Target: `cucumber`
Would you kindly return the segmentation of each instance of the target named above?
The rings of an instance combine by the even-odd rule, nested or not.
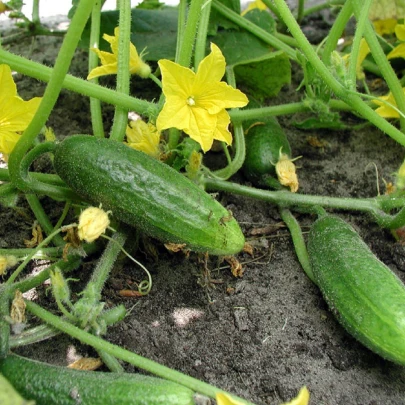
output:
[[[405,286],[393,272],[375,256],[352,227],[344,221],[337,217],[329,215],[325,215],[316,220],[309,233],[308,244],[308,253],[315,280],[331,310],[338,320],[347,331],[364,345],[384,358],[405,366]]]
[[[80,196],[87,201],[98,206],[101,202],[103,209],[112,211],[113,217],[138,228],[145,233],[162,241],[182,244],[186,244],[186,248],[215,255],[231,255],[239,252],[244,247],[244,237],[238,223],[220,203],[184,176],[167,165],[143,153],[130,148],[119,142],[83,135],[73,135],[56,145],[54,153],[54,168],[58,175]]]
[[[246,150],[246,155],[242,170],[246,178],[255,186],[268,188],[281,189],[282,187],[277,178],[275,166],[279,159],[281,152],[291,158],[291,148],[285,133],[275,117],[268,117],[265,121],[254,124],[249,127],[245,136]]]
[[[109,404],[132,405],[189,405],[194,404],[193,391],[179,384],[159,378],[137,374],[123,373],[114,373],[76,370],[47,364],[18,356],[11,353],[7,358],[0,361],[0,373],[4,375],[17,391],[27,399],[35,400],[38,405],[104,405]]]

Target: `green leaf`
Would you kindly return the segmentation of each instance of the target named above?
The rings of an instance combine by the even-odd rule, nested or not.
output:
[[[219,46],[226,59],[227,65],[233,65],[253,59],[259,58],[269,53],[271,49],[271,47],[256,37],[248,33],[228,30],[219,32],[216,36],[209,39],[218,46]]]
[[[405,0],[374,0],[370,8],[369,14],[369,18],[374,21],[374,20],[397,19],[403,19],[405,15]]]
[[[160,59],[174,59],[176,49],[177,27],[178,12],[177,8],[171,7],[164,7],[159,9],[132,9],[131,30],[131,41],[136,47],[139,53],[146,48],[145,59],[149,61],[156,61]],[[114,27],[118,26],[119,12],[114,10],[101,13],[101,26],[103,31],[100,37],[100,49],[104,51],[111,52],[109,45],[106,41],[102,39],[102,34],[114,35]],[[90,26],[88,25],[83,33],[80,46],[89,49]]]
[[[211,11],[208,29],[208,35],[216,35],[219,28],[230,29],[234,29],[238,30],[239,26],[228,19],[214,9],[212,7]],[[240,0],[219,0],[219,2],[226,6],[231,10],[239,14],[241,13],[240,4]]]
[[[262,99],[266,97],[271,97],[276,96],[284,85],[291,83],[291,65],[288,57],[283,51],[276,51],[263,56],[259,58],[239,63],[233,66],[237,81],[242,83],[249,88],[257,99]]]
[[[276,22],[269,12],[262,10],[260,10],[256,8],[257,9],[253,9],[247,13],[244,17],[245,18],[253,23],[259,27],[272,34],[276,32]]]

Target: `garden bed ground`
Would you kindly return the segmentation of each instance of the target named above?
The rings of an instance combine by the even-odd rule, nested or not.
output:
[[[343,330],[329,311],[319,291],[304,274],[297,260],[288,231],[282,224],[277,209],[269,204],[238,196],[220,193],[218,197],[232,212],[241,225],[247,238],[256,247],[254,258],[245,253],[237,256],[244,269],[243,277],[235,278],[224,264],[211,257],[208,264],[212,276],[217,282],[210,287],[204,283],[204,267],[195,255],[172,254],[157,244],[158,258],[139,252],[137,256],[151,271],[154,284],[150,294],[142,298],[121,298],[117,291],[143,278],[143,273],[129,262],[117,267],[104,292],[108,307],[123,303],[130,312],[124,320],[109,330],[106,339],[146,357],[232,392],[261,405],[268,404],[275,405],[294,397],[301,386],[307,385],[312,395],[311,403],[318,405],[402,405],[405,401],[405,368],[382,359],[365,348]],[[330,196],[372,197],[377,194],[377,179],[374,167],[378,167],[378,180],[383,191],[383,179],[391,181],[403,158],[403,148],[370,125],[360,129],[300,131],[291,124],[299,117],[287,117],[279,119],[286,130],[295,156],[303,156],[299,161],[300,193]],[[405,282],[405,248],[397,243],[389,232],[380,229],[364,214],[338,213],[353,224],[378,257]],[[91,132],[87,99],[64,90],[48,123],[58,136]],[[94,355],[93,351],[64,336],[17,350],[23,355],[64,366],[76,354],[84,356]],[[29,239],[33,219],[24,217],[21,212],[0,207],[0,247],[23,247],[23,239]],[[10,47],[12,51],[49,65],[53,63],[61,41],[55,38],[37,38],[32,44],[30,39]],[[19,75],[16,79],[21,97],[25,99],[43,94],[45,84]],[[86,52],[78,51],[70,73],[82,77],[86,75]],[[91,257],[86,265],[72,275],[84,281],[71,284],[76,292],[81,290],[96,257]],[[49,308],[55,308],[52,299],[44,287],[37,290],[36,302]],[[283,89],[281,96],[274,102],[283,103],[297,98],[295,84]],[[56,218],[61,206],[45,198],[43,202],[47,210],[53,210]],[[297,213],[300,222],[306,231],[315,218]],[[326,144],[323,148],[315,148],[308,143],[308,136],[315,136]],[[254,236],[254,231],[269,225],[274,227],[266,235]],[[344,119],[348,125],[359,124],[361,120],[349,115]],[[139,95],[141,83],[136,81],[133,88],[134,94]],[[246,182],[238,174],[233,181]],[[111,117],[111,110],[105,108],[106,117]]]

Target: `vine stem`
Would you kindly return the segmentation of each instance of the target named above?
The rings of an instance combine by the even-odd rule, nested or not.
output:
[[[268,44],[275,48],[283,51],[287,54],[290,59],[295,60],[297,59],[296,54],[296,50],[292,48],[280,39],[268,32],[259,27],[255,24],[233,11],[217,0],[212,0],[212,7],[218,12],[222,15],[246,30],[250,32]]]
[[[119,106],[129,110],[133,110],[142,115],[147,115],[151,114],[157,115],[157,103],[142,100],[125,94],[120,94],[116,91],[107,88],[67,74],[60,82],[62,88],[90,97],[96,98],[107,103]],[[14,70],[20,73],[45,82],[49,82],[53,73],[53,69],[36,62],[31,61],[0,48],[0,62],[9,65]]]
[[[398,107],[401,112],[405,112],[405,95],[399,80],[395,72],[387,58],[383,50],[372,26],[367,17],[364,22],[364,27],[365,37],[371,52],[376,63],[379,68],[381,73],[388,85],[389,89],[390,89]],[[357,18],[360,18],[364,5],[359,3],[355,0],[350,0],[355,14]],[[400,114],[400,120],[401,130],[405,131],[405,119]],[[372,0],[366,0],[369,2]]]
[[[59,234],[62,230],[62,228],[60,228],[55,231],[54,231],[46,238],[40,243],[38,245],[24,260],[10,276],[6,282],[4,284],[8,286],[12,285],[12,284],[31,259],[35,256],[36,252],[40,250],[42,247],[47,245],[54,237],[54,236]]]
[[[130,0],[119,0],[119,27],[118,50],[117,72],[116,89],[119,94],[129,95],[130,77],[130,61],[131,9],[131,5]],[[128,111],[124,108],[117,106],[116,105],[114,113],[113,124],[110,133],[110,139],[122,142],[124,138],[128,121]]]
[[[214,398],[217,393],[226,392],[214,386],[167,367],[108,342],[100,338],[82,330],[75,326],[52,314],[38,305],[28,300],[25,300],[27,310],[53,327],[77,339],[83,343],[89,345],[110,355],[163,378],[176,382],[204,395]],[[252,403],[236,396],[232,395],[234,399],[246,405],[253,405]]]
[[[197,69],[201,61],[205,56],[206,45],[207,39],[207,35],[209,22],[211,9],[211,0],[209,0],[202,6],[201,16],[197,32],[195,45],[194,56],[194,68]]]
[[[234,146],[235,154],[233,160],[229,162],[225,168],[217,170],[213,173],[215,178],[222,178],[223,180],[227,180],[241,168],[244,162],[246,154],[245,137],[241,123],[236,122],[234,125]],[[232,67],[226,67],[227,78],[228,84],[235,88],[236,86],[236,82],[234,72]],[[236,111],[239,109],[233,109]]]
[[[83,296],[87,296],[89,294],[94,295],[97,300],[101,300],[101,293],[105,283],[109,276],[111,270],[127,238],[126,233],[117,231],[109,241],[101,257],[98,262],[96,267],[93,272],[88,284],[86,288],[83,292]],[[85,291],[89,291],[87,295]]]
[[[371,214],[378,224],[391,229],[405,225],[405,196],[391,198],[388,196],[384,196],[372,198],[347,198],[307,195],[285,191],[272,191],[255,188],[212,178],[204,178],[203,182],[204,186],[207,191],[224,191],[257,199],[275,204],[282,208],[294,208],[306,212],[313,212],[313,206],[319,206],[332,209],[351,210],[365,212]],[[390,211],[388,210],[402,208],[396,216],[387,215],[384,211]]]
[[[105,137],[103,124],[101,104],[99,99],[90,96],[90,110],[92,126],[94,136],[99,137]],[[92,10],[91,19],[90,46],[94,48],[99,48],[100,27],[101,15],[102,2],[100,1],[95,2]],[[98,55],[94,52],[90,51],[88,61],[88,70],[89,72],[98,66],[99,60]],[[98,78],[96,77],[91,80],[93,83],[98,84]]]
[[[302,268],[310,280],[316,285],[316,282],[312,271],[306,246],[301,228],[298,222],[289,209],[283,208],[279,210],[282,218],[282,219],[287,226],[290,232],[292,239],[295,251]]]
[[[315,69],[319,75],[335,94],[339,98],[350,106],[361,115],[383,131],[400,144],[405,146],[405,135],[386,120],[380,116],[371,108],[357,95],[352,93],[334,78],[332,74],[319,58],[316,52],[308,41],[284,0],[274,0],[275,3],[284,22],[296,40],[302,52]]]
[[[200,19],[202,7],[203,7],[205,0],[194,0],[190,2],[189,9],[186,21],[186,25],[183,34],[183,38],[181,39],[180,48],[179,53],[178,51],[176,62],[182,66],[189,67],[190,65],[192,54],[198,26]]]

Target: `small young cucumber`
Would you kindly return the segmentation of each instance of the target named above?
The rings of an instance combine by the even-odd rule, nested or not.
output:
[[[24,398],[34,400],[39,405],[104,405],[108,404],[131,405],[189,405],[194,404],[194,392],[190,389],[176,383],[155,377],[126,373],[114,373],[76,370],[50,365],[11,354],[6,358],[0,361],[0,372]]]
[[[327,303],[338,320],[349,333],[370,349],[384,358],[405,366],[405,286],[393,272],[375,256],[352,227],[344,221],[337,217],[329,215],[320,217],[313,225],[309,233],[308,246],[309,257],[315,279]]]
[[[280,151],[287,156],[291,157],[291,148],[285,133],[275,117],[267,117],[264,121],[253,124],[248,128],[245,138],[246,148],[246,155],[243,167],[243,172],[245,176],[254,186],[281,189],[282,187],[280,183],[277,179],[276,170],[275,166],[279,159],[280,155]]]
[[[240,252],[244,245],[244,237],[238,223],[220,203],[184,176],[167,165],[141,152],[135,150],[119,142],[83,135],[75,135],[67,138],[55,146],[54,157],[54,166],[57,173],[79,196],[97,206],[101,203],[103,209],[112,211],[114,217],[139,229],[149,235],[165,242],[186,244],[186,248],[215,255],[231,255]]]

